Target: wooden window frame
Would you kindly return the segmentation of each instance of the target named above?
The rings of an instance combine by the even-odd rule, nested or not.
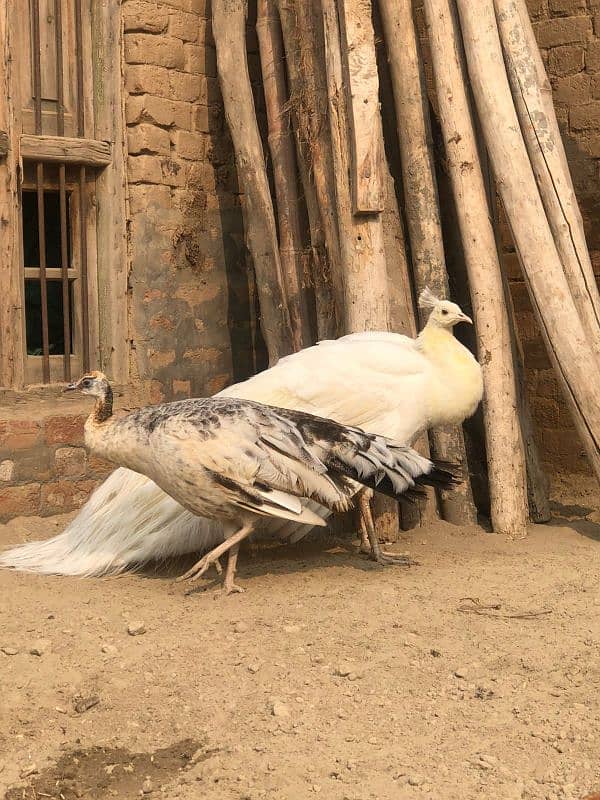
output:
[[[117,383],[126,383],[128,370],[125,128],[122,95],[122,25],[120,0],[94,0],[89,4],[90,16],[85,45],[94,53],[93,71],[84,77],[85,129],[80,137],[31,133],[28,109],[22,110],[22,75],[15,64],[14,56],[23,39],[22,0],[5,0],[0,11],[0,387],[16,389],[41,382],[40,356],[28,356],[26,352],[24,282],[26,276],[22,247],[20,190],[34,188],[24,181],[24,161],[79,165],[85,178],[88,214],[87,235],[89,317],[90,365],[102,369]],[[63,383],[64,377],[58,363],[64,356],[51,356],[50,383]],[[75,378],[82,364],[71,356],[72,371]],[[65,120],[64,134],[73,134],[73,126]],[[45,188],[52,189],[51,183],[44,182]],[[72,6],[74,0],[65,0]]]

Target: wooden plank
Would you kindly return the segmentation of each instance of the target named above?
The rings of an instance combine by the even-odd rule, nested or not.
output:
[[[96,0],[92,6],[92,27],[94,38],[94,49],[97,55],[94,61],[93,91],[95,110],[95,136],[113,142],[111,163],[96,175],[97,216],[96,238],[97,242],[98,306],[98,317],[100,352],[100,367],[115,383],[125,383],[128,379],[128,355],[127,286],[128,264],[126,234],[125,134],[124,107],[121,96],[123,81],[121,70],[121,0]]]
[[[382,134],[378,92],[379,86],[370,0],[342,0],[339,4],[339,17],[341,36],[341,48],[352,150],[351,166],[352,199],[354,214],[383,212],[383,194],[381,168],[383,138]]]
[[[54,136],[23,134],[20,139],[20,150],[22,158],[37,161],[67,163],[77,164],[94,167],[103,167],[109,165],[112,159],[112,146],[110,142],[91,139],[84,139]]]
[[[0,251],[2,255],[0,262],[0,386],[16,388],[22,387],[24,380],[24,344],[23,287],[21,265],[20,222],[17,176],[18,152],[18,134],[20,119],[20,104],[18,76],[14,68],[14,31],[17,26],[12,14],[16,15],[15,4],[0,3],[0,130],[6,132],[8,141],[7,158],[0,160]]]
[[[9,143],[9,139],[7,131],[0,131],[0,159],[6,156],[8,152]]]

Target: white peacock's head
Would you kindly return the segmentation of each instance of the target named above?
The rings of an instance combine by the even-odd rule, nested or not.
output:
[[[422,308],[432,308],[428,323],[446,328],[451,328],[455,325],[461,322],[466,322],[472,324],[472,320],[468,315],[464,314],[458,305],[448,300],[443,300],[437,297],[427,288],[421,292],[419,299],[419,306]]]

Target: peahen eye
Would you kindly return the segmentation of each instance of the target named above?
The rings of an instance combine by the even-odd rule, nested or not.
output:
[[[448,311],[445,309],[443,309],[441,313],[445,316],[448,315]]]

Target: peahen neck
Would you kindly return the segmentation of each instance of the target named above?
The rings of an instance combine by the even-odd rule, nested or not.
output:
[[[113,393],[110,386],[106,386],[102,396],[98,396],[93,413],[93,419],[95,423],[99,424],[104,422],[112,416],[113,410]]]

